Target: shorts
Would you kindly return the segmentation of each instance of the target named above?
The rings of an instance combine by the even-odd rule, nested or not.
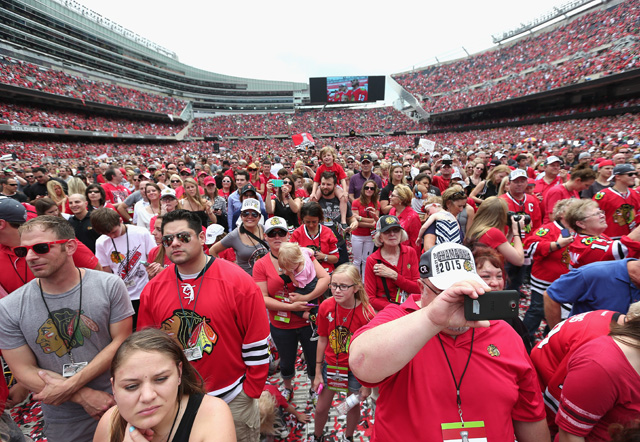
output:
[[[362,386],[349,369],[348,376],[348,386],[349,392],[354,393],[358,393]],[[327,363],[323,361],[322,370],[322,374],[324,385],[328,387],[327,370]]]

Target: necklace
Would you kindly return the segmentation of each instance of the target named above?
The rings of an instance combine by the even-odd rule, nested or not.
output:
[[[171,429],[167,435],[165,442],[167,442],[169,441],[178,417],[180,413],[181,405],[181,400],[179,400],[178,403],[178,408],[176,414],[172,423]]]

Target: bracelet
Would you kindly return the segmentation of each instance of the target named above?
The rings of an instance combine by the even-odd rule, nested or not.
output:
[[[560,250],[562,248],[559,243],[559,242],[556,241],[555,243],[557,247],[557,250]]]
[[[358,221],[361,222],[362,220],[362,216],[359,216],[359,217]]]

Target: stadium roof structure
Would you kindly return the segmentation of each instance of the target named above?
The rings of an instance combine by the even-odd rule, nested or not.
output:
[[[308,84],[302,83],[243,78],[210,72],[181,63],[175,53],[144,38],[72,0],[0,0],[0,14],[4,23],[0,30],[0,45],[16,48],[58,62],[60,68],[88,70],[109,80],[192,101],[194,111],[210,112],[221,111],[293,111],[295,98],[302,101],[308,94]]]

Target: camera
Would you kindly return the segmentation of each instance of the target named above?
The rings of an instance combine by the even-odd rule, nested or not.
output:
[[[522,214],[514,212],[509,211],[507,214],[508,221],[508,225],[512,225],[513,221],[518,222],[522,219],[524,219],[524,224],[526,225],[530,223],[531,221],[531,217],[527,214]]]

